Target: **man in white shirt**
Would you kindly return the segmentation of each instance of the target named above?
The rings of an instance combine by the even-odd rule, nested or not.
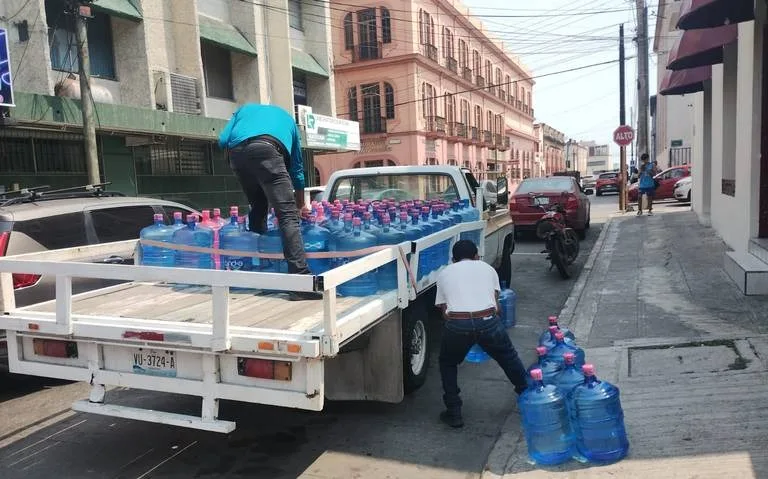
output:
[[[462,362],[473,345],[477,344],[500,365],[509,379],[513,384],[518,395],[526,389],[525,369],[498,315],[500,308],[498,302],[500,287],[497,273],[491,266],[479,260],[477,247],[472,241],[460,240],[453,247],[453,263],[441,272],[437,280],[436,306],[441,309],[445,320],[443,331],[439,362],[444,394],[443,398],[446,408],[440,415],[440,419],[451,427],[462,427],[460,390],[458,386],[457,367]]]

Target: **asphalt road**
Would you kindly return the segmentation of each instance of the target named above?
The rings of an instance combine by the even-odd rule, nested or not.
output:
[[[450,430],[436,419],[442,408],[440,379],[437,368],[437,347],[433,347],[429,375],[426,385],[399,404],[334,402],[318,413],[223,401],[220,417],[237,421],[238,429],[228,436],[148,423],[73,413],[67,409],[73,400],[87,396],[87,385],[15,376],[0,376],[0,476],[7,478],[138,478],[247,477],[251,478],[404,477],[477,478],[508,414],[516,410],[514,390],[495,363],[465,364],[459,368],[466,426],[461,430]],[[520,238],[513,259],[513,289],[518,293],[518,325],[509,331],[527,366],[534,358],[533,350],[539,333],[544,329],[547,316],[559,312],[576,278],[564,282],[539,253],[542,244],[532,238]],[[199,411],[199,399],[134,390],[114,390],[107,395],[110,402],[189,414]],[[575,269],[579,270],[588,256],[606,217],[616,210],[616,196],[592,197],[592,225]],[[432,346],[439,345],[440,324],[431,325]]]

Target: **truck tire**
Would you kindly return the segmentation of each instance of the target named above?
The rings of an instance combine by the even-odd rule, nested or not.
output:
[[[404,390],[407,395],[420,388],[426,382],[430,353],[428,313],[422,301],[418,300],[409,307],[403,311],[402,331],[403,351],[403,372]]]
[[[515,248],[515,234],[510,234],[505,237],[502,252],[501,260],[497,272],[500,282],[505,281],[509,284],[511,284],[512,275],[511,266],[511,256]]]

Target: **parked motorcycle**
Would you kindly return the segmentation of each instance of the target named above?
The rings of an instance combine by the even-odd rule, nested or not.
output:
[[[536,235],[543,240],[546,248],[542,253],[548,253],[547,258],[550,262],[550,270],[555,266],[564,280],[570,278],[570,267],[575,261],[578,256],[580,248],[579,240],[576,231],[566,225],[566,209],[559,203],[550,204],[550,198],[546,196],[532,196],[531,203],[544,211],[544,215],[538,221],[536,225]]]

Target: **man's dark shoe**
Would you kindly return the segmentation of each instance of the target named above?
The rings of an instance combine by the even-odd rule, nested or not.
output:
[[[290,292],[288,300],[293,301],[320,300],[324,299],[322,293],[316,292]]]
[[[440,420],[449,426],[453,428],[459,428],[463,427],[464,423],[462,418],[460,414],[453,414],[448,411],[444,411],[440,413]]]

